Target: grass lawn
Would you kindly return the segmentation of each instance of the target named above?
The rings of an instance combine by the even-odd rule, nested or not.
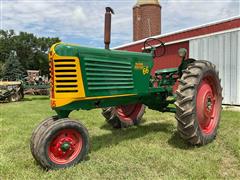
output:
[[[91,150],[86,160],[74,167],[62,170],[54,171],[44,171],[34,160],[31,154],[29,146],[29,140],[33,129],[45,118],[55,114],[49,107],[49,101],[47,97],[37,97],[27,96],[25,101],[8,104],[0,104],[0,109],[1,113],[0,120],[1,124],[0,133],[1,140],[0,147],[0,179],[102,179],[220,179],[236,179],[240,177],[240,112],[223,111],[218,136],[214,142],[202,147],[194,147],[187,144],[181,139],[176,131],[176,122],[174,118],[174,114],[155,112],[157,111],[147,110],[144,116],[143,123],[139,126],[121,130],[113,130],[110,126],[105,123],[104,119],[101,115],[101,110],[83,111],[74,112],[70,115],[72,119],[79,119],[88,128],[91,142]]]

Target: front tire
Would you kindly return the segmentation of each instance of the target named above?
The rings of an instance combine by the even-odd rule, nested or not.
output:
[[[219,125],[221,112],[222,108],[221,106],[222,100],[222,90],[219,77],[214,64],[207,61],[195,61],[194,63],[190,64],[183,74],[179,82],[179,86],[176,92],[177,96],[177,99],[175,103],[176,109],[177,128],[182,138],[186,140],[190,143],[194,145],[204,145],[213,141],[217,133],[217,129]]]
[[[39,136],[41,136],[41,135],[53,122],[57,120],[57,116],[55,116],[47,118],[40,123],[34,130],[32,133],[30,141],[30,149],[33,156],[36,161],[39,162],[39,160],[36,155],[35,157],[36,151],[35,153],[36,149],[36,146],[38,142],[39,138],[40,140]]]
[[[67,119],[59,119],[51,123],[38,137],[38,142],[33,151],[35,156],[42,167],[48,169],[55,169],[66,168],[74,165],[78,163],[83,160],[86,156],[89,150],[89,137],[87,129],[80,123],[76,121],[71,120]]]

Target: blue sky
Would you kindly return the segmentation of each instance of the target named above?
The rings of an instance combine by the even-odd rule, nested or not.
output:
[[[17,31],[24,31],[36,34],[37,36],[58,37],[65,42],[74,43],[95,47],[103,47],[103,27],[105,7],[110,6],[115,10],[115,14],[113,18],[112,27],[112,47],[124,44],[132,41],[132,8],[136,2],[136,0],[81,0],[0,0],[1,29],[13,29]],[[218,20],[240,15],[240,4],[239,0],[191,0],[160,0],[162,8],[162,32],[167,33],[207,23]]]

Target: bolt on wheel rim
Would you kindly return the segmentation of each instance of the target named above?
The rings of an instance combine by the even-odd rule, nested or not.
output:
[[[55,137],[51,140],[48,150],[48,155],[49,157],[54,163],[59,164],[66,164],[72,161],[78,156],[81,151],[83,143],[81,135],[77,130],[73,129],[65,129],[60,131],[59,131]]]

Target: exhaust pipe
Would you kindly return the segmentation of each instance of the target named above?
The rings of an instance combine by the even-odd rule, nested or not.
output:
[[[114,12],[112,8],[110,7],[106,7],[105,19],[105,23],[104,36],[105,49],[108,49],[109,51],[111,39],[111,17],[113,13],[114,15]]]

